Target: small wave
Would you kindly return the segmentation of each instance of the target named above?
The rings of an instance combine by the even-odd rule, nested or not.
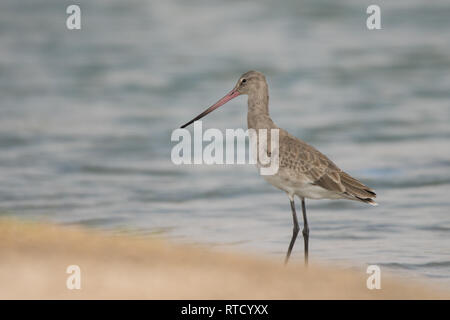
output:
[[[156,169],[158,170],[146,169],[133,168],[117,167],[95,166],[82,166],[80,169],[81,172],[88,173],[106,175],[136,175],[159,176],[174,176],[183,175],[183,171]]]
[[[416,229],[427,231],[433,231],[446,232],[450,232],[450,227],[448,227],[440,225],[432,225],[428,226],[419,227]]]
[[[347,235],[327,235],[325,236],[315,236],[315,238],[326,240],[369,240],[373,240],[378,239],[381,237],[373,236],[367,236]]]
[[[379,265],[391,268],[400,269],[410,270],[414,270],[428,268],[446,268],[450,267],[450,261],[435,261],[426,263],[421,264],[403,263],[379,263]]]
[[[375,183],[373,183],[374,188],[394,189],[398,189],[400,188],[404,189],[422,187],[446,185],[450,184],[450,178],[431,177],[423,179],[418,178],[401,180],[395,180],[397,181],[392,180],[378,181]]]
[[[98,218],[82,219],[65,223],[67,225],[79,225],[91,227],[104,227],[108,225],[110,225],[114,223],[124,221],[125,219],[115,217],[117,218]]]

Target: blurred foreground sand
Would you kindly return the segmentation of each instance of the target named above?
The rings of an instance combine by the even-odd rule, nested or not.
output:
[[[306,269],[302,265],[293,263],[285,267],[281,261],[256,256],[250,257],[239,254],[216,252],[209,249],[171,243],[163,240],[106,234],[78,228],[4,220],[0,220],[0,299],[206,299],[411,299],[450,298],[450,294],[432,287],[407,284],[382,276],[382,290],[367,290],[366,285],[367,274],[353,272],[313,265]],[[66,285],[66,267],[74,264],[81,267],[81,290],[67,290]]]

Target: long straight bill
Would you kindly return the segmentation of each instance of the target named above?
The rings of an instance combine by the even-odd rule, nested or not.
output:
[[[208,114],[226,103],[236,97],[240,95],[240,94],[237,90],[233,89],[232,91],[218,101],[213,105],[200,114],[190,121],[185,124],[181,126],[181,128],[185,128],[186,127],[192,123],[202,118]]]

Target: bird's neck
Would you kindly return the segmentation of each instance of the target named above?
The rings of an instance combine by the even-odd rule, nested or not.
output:
[[[248,128],[258,129],[265,128],[273,121],[270,119],[268,107],[269,99],[267,85],[266,85],[258,90],[253,91],[248,94],[248,114],[247,118],[248,122]]]

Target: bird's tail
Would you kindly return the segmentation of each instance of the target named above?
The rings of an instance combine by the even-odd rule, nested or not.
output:
[[[373,200],[374,199],[368,198],[362,198],[356,197],[355,201],[356,200],[357,200],[361,201],[365,203],[367,203],[373,206],[378,206],[378,203]]]
[[[342,184],[345,188],[344,194],[350,199],[370,204],[374,206],[379,205],[372,199],[376,198],[376,194],[373,190],[366,186],[356,179],[344,172],[340,172],[340,179]]]

